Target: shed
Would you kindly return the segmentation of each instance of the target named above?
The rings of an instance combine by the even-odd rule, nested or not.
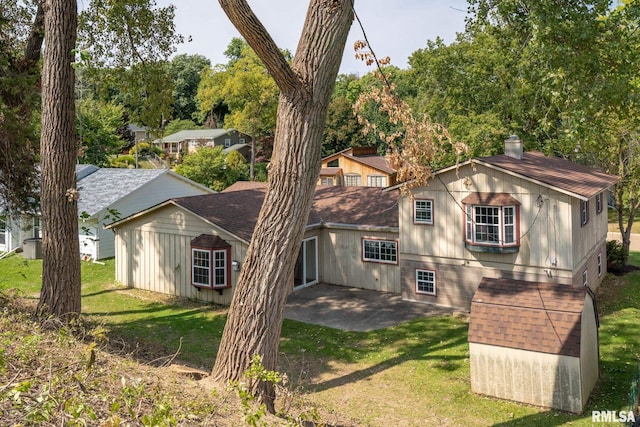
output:
[[[577,413],[581,413],[599,377],[598,320],[594,295],[588,287],[504,279],[491,279],[484,276],[472,300],[469,327],[469,341],[471,372],[471,387],[473,392],[510,400]]]

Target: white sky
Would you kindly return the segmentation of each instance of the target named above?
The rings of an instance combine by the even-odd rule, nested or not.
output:
[[[467,6],[466,0],[355,0],[355,7],[374,51],[378,57],[390,56],[392,65],[407,68],[407,58],[415,51],[426,46],[426,42],[439,36],[447,43],[454,41],[456,33],[463,32]],[[210,59],[213,65],[227,63],[224,52],[232,38],[240,36],[222,10],[217,0],[157,0],[157,6],[176,5],[176,29],[186,40],[191,36],[191,42],[186,42],[178,47],[178,54],[200,54]],[[304,0],[247,0],[250,5],[280,48],[289,50],[294,54],[304,20],[308,3]],[[355,21],[347,42],[340,72],[363,75],[373,70],[361,61],[354,58],[353,43],[363,37],[359,27]]]

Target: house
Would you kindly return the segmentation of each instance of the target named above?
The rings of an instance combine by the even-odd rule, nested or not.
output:
[[[173,134],[166,136],[159,140],[154,141],[155,144],[161,147],[164,153],[171,158],[178,158],[186,154],[190,154],[194,152],[200,147],[206,146],[213,147],[221,146],[225,149],[229,148],[237,144],[248,144],[252,137],[234,129],[199,129],[197,130],[183,130]]]
[[[437,171],[429,186],[413,189],[413,198],[405,197],[400,200],[399,233],[399,255],[403,298],[468,310],[481,278],[503,278],[536,282],[548,282],[568,285],[587,286],[594,290],[599,286],[606,272],[607,199],[608,189],[617,182],[617,177],[557,157],[547,157],[537,151],[524,153],[519,139],[507,140],[505,154],[469,160],[457,166]]]
[[[131,123],[127,125],[127,129],[134,135],[134,142],[139,142],[146,141],[152,138],[147,128],[136,123]]]
[[[581,413],[599,377],[598,316],[593,292],[586,286],[569,286],[552,283],[529,282],[507,279],[489,279],[483,278],[473,298],[468,333],[471,375],[471,390],[477,393],[525,403],[577,413]]]
[[[112,232],[104,230],[104,225],[174,197],[193,195],[210,194],[214,191],[167,169],[154,170],[136,169],[102,168],[92,165],[76,165],[76,180],[79,193],[78,207],[79,223],[80,254],[83,258],[100,259],[114,257],[114,237]],[[24,215],[20,217],[0,217],[0,244],[0,251],[10,251],[23,246],[24,240],[41,238],[40,216]]]
[[[96,260],[115,256],[113,232],[104,229],[104,225],[174,197],[193,195],[210,194],[214,191],[167,169],[140,169],[98,168],[92,165],[79,165],[77,176],[77,185],[80,196],[78,202],[80,241],[80,250],[82,256]]]
[[[321,168],[318,185],[337,186],[353,186],[386,187],[396,185],[396,172],[391,166],[387,159],[377,154],[377,147],[352,147],[326,157],[322,159]]]
[[[401,294],[404,299],[469,310],[473,296],[483,277],[597,287],[606,273],[606,243],[607,219],[603,204],[609,187],[617,181],[616,177],[558,158],[549,158],[539,153],[523,153],[519,141],[514,152],[507,150],[507,154],[470,160],[458,166],[438,171],[428,187],[413,189],[413,197],[398,197],[398,188],[318,186],[302,249],[300,271],[303,285],[322,282]],[[265,187],[255,183],[239,183],[219,194],[173,199],[108,226],[116,233],[116,279],[126,285],[174,295],[225,303],[230,301],[230,290],[216,296],[191,279],[198,262],[193,256],[198,236],[216,236],[227,243],[225,265],[241,266],[262,201]],[[233,288],[237,274],[231,269],[224,280],[224,289]],[[211,244],[211,238],[203,237],[197,244]],[[305,275],[303,266],[315,274]]]
[[[240,182],[220,193],[173,199],[106,226],[115,232],[116,246],[116,280],[127,286],[178,296],[225,304],[230,303],[234,286],[243,262],[266,190],[266,183]],[[384,191],[380,188],[324,187],[317,190],[296,266],[293,286],[297,288],[312,285],[320,281],[400,294],[399,272],[395,250],[387,241],[397,245],[398,226],[398,191]]]

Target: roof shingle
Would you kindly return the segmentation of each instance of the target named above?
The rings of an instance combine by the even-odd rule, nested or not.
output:
[[[469,342],[546,353],[580,357],[580,351],[582,312],[587,289],[583,287],[550,283],[530,282],[508,279],[495,279],[483,278],[472,300],[469,327]]]
[[[503,154],[471,160],[483,163],[538,181],[542,183],[586,198],[590,198],[615,184],[618,180],[617,176],[607,174],[597,169],[557,157],[548,157],[539,152],[525,152],[522,159],[517,159]]]

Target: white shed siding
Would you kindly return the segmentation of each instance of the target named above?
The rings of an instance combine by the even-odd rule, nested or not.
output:
[[[245,244],[222,230],[217,229],[199,218],[174,206],[167,206],[126,223],[116,229],[116,279],[126,286],[176,296],[223,304],[229,304],[231,300],[232,288],[224,289],[221,295],[215,290],[197,288],[191,285],[191,258],[190,241],[201,234],[211,234],[218,235],[231,245],[231,259],[241,263],[247,248]],[[231,269],[231,284],[235,285],[238,273]]]
[[[586,400],[582,396],[582,388],[580,382],[580,359],[576,357],[535,352],[475,343],[469,343],[471,378],[471,388],[473,392],[510,400],[577,413],[581,413]]]
[[[598,329],[595,316],[596,316],[593,301],[591,297],[586,295],[581,324],[581,346],[580,350],[581,358],[581,381],[583,402],[583,406],[590,395],[599,378],[599,346]]]

